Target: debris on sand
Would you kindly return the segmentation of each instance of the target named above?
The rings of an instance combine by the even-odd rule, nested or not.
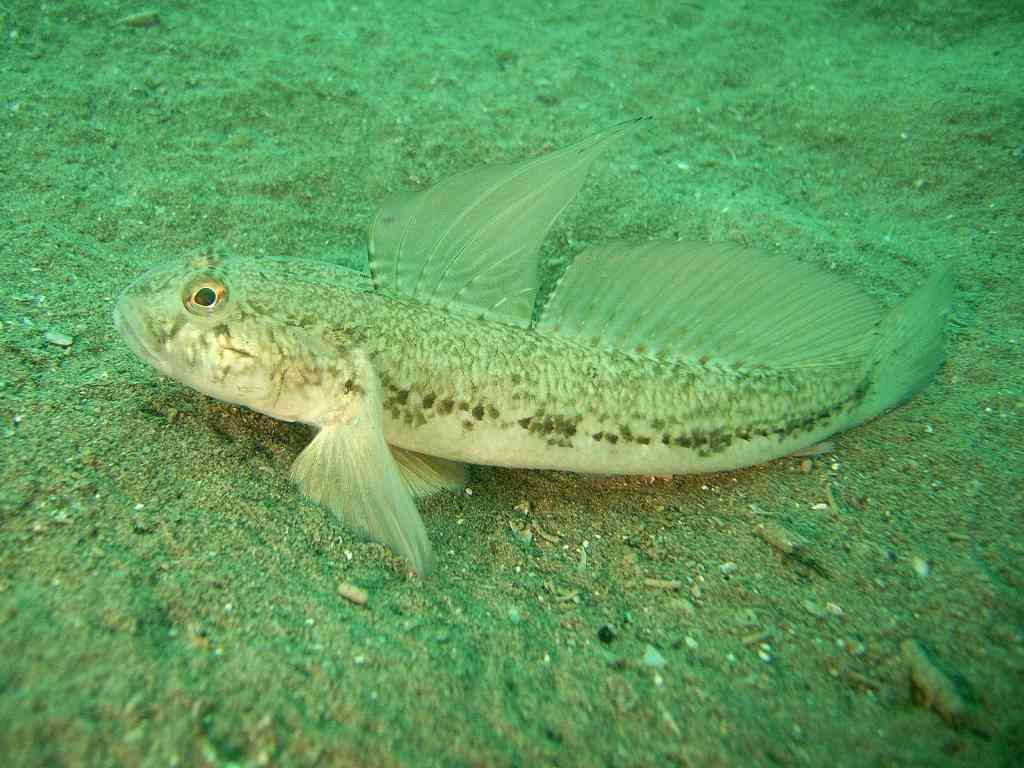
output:
[[[930,660],[925,652],[914,639],[906,639],[900,645],[903,660],[909,670],[912,693],[915,702],[934,710],[951,726],[958,727],[964,723],[967,712],[966,704],[950,678],[946,675]]]
[[[368,599],[368,595],[366,591],[348,582],[341,582],[338,587],[339,594],[348,601],[360,606],[366,606]]]

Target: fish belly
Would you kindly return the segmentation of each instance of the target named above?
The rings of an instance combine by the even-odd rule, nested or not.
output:
[[[405,449],[462,462],[517,468],[549,469],[599,474],[690,474],[723,471],[759,464],[800,451],[826,439],[839,429],[834,423],[827,423],[790,437],[760,436],[733,440],[728,446],[695,448],[665,444],[661,439],[639,442],[635,438],[627,442],[621,435],[612,443],[608,438],[608,432],[595,423],[580,422],[574,435],[545,435],[542,430],[531,432],[521,426],[518,420],[506,423],[464,420],[456,418],[439,418],[415,429],[401,420],[385,419],[385,437],[389,443]]]

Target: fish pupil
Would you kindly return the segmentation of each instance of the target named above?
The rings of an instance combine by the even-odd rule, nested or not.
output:
[[[200,307],[210,308],[217,302],[217,293],[211,287],[204,287],[197,290],[193,297],[193,303]]]

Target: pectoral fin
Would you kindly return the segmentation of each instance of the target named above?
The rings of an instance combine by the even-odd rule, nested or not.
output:
[[[353,397],[321,430],[295,461],[290,476],[307,497],[329,508],[348,527],[388,546],[397,554],[409,561],[417,573],[423,575],[432,568],[434,557],[426,531],[415,504],[383,435],[377,383],[374,379],[363,383],[364,393]]]

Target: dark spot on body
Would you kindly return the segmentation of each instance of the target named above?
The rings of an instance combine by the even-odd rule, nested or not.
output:
[[[432,407],[435,401],[436,397],[435,393],[429,393],[424,395],[422,399],[422,407],[428,409]]]
[[[718,429],[711,433],[709,443],[710,452],[715,454],[723,452],[731,446],[733,440],[733,436],[722,429]]]
[[[409,391],[408,389],[403,389],[397,391],[395,399],[399,405],[405,405],[408,399]]]
[[[541,433],[545,435],[557,434],[567,437],[573,437],[577,431],[576,424],[580,417],[569,417],[558,415],[544,415],[539,411],[536,415],[518,420],[520,426],[532,433]]]
[[[187,320],[185,316],[177,316],[174,320],[170,329],[166,335],[158,333],[154,334],[159,337],[162,343],[164,343],[174,339],[181,330],[185,327]]]
[[[438,407],[438,413],[445,415],[452,413],[454,406],[454,402],[451,398],[441,401]]]
[[[484,408],[482,404],[479,403],[473,408],[472,413],[473,417],[478,421],[483,419],[484,415]]]

